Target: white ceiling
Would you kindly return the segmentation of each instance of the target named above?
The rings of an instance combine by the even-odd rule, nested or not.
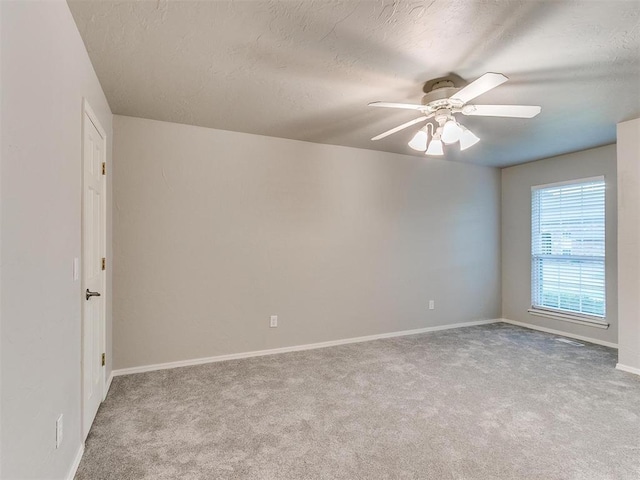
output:
[[[461,118],[461,122],[475,132],[483,141],[465,152],[447,151],[448,159],[495,166],[505,166],[615,142],[615,123],[640,116],[640,2],[635,0],[593,1],[455,1],[451,0],[413,1],[68,1],[113,112],[119,114],[293,139],[418,155],[406,145],[418,126],[373,143],[369,138],[417,116],[417,112],[366,107],[373,100],[420,103],[423,82],[454,72],[469,81],[488,71],[504,73],[511,81],[478,98],[474,103],[541,104],[543,112],[535,119]]]

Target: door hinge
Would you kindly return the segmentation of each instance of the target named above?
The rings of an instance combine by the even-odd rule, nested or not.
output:
[[[102,175],[106,175],[106,162],[102,162]]]
[[[102,353],[101,358],[102,367],[103,366],[105,366],[106,362],[106,357],[105,353]]]
[[[101,266],[101,268],[103,271],[106,270],[106,258],[104,257],[102,257]]]

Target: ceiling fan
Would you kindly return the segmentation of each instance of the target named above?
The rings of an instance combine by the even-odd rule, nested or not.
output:
[[[381,102],[371,102],[369,106],[390,108],[411,109],[421,113],[420,117],[398,126],[372,138],[373,142],[407,128],[433,118],[438,126],[429,123],[418,131],[409,143],[410,147],[429,155],[444,156],[443,144],[453,144],[459,142],[460,150],[465,150],[477,143],[480,139],[456,120],[454,115],[460,113],[469,116],[488,116],[522,118],[533,118],[541,112],[541,106],[511,105],[473,105],[468,102],[509,80],[505,75],[489,72],[462,88],[457,88],[452,80],[446,79],[435,81],[422,100],[422,104],[412,104]],[[428,126],[431,126],[431,141],[429,141]],[[427,82],[426,87],[431,83]]]

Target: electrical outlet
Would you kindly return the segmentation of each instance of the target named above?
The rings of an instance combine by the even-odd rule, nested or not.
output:
[[[435,308],[435,304],[434,300],[429,300],[429,310],[434,310]]]
[[[63,414],[60,414],[56,421],[56,449],[57,449],[61,446],[63,438]]]
[[[278,319],[277,315],[271,315],[270,318],[270,328],[276,328],[278,325]]]

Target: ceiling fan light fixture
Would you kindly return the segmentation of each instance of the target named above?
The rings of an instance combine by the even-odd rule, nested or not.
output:
[[[460,138],[463,132],[461,126],[454,120],[456,119],[450,118],[444,125],[442,132],[442,141],[446,144],[451,144],[457,142]]]
[[[414,136],[408,144],[412,149],[423,152],[427,149],[428,135],[425,129],[420,129]]]
[[[443,142],[438,138],[434,136],[433,140],[430,142],[428,147],[425,153],[426,155],[439,156],[444,156]]]
[[[461,126],[462,132],[460,139],[460,149],[461,151],[465,150],[479,142],[481,140],[469,130],[463,126]]]

